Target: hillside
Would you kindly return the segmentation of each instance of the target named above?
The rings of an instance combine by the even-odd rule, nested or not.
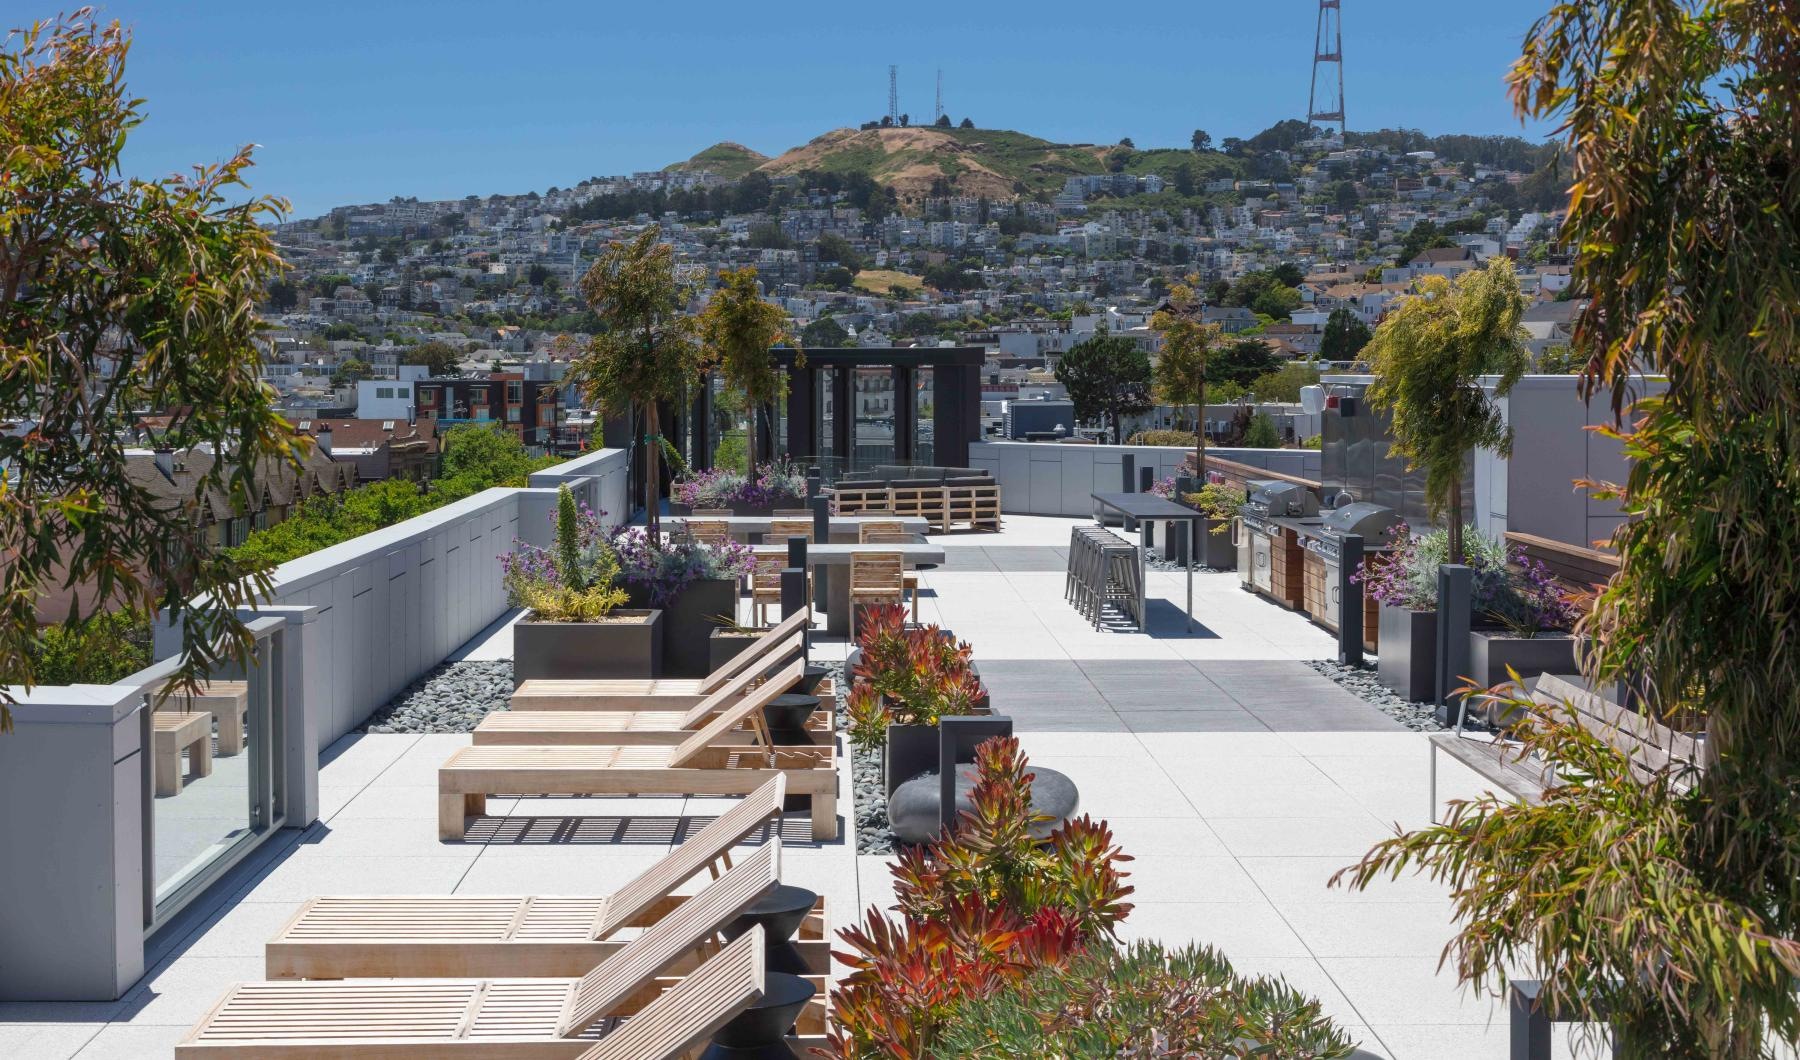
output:
[[[1058,189],[1068,175],[1103,172],[1106,147],[1054,143],[1017,132],[1001,130],[911,127],[858,130],[845,128],[828,132],[757,167],[773,176],[811,171],[866,174],[883,186],[891,186],[902,201],[923,199],[939,179],[947,181],[955,194],[1008,200],[1018,194]]]
[[[738,179],[768,162],[769,157],[735,142],[721,142],[701,151],[685,161],[664,167],[668,171],[681,171],[705,169],[727,179]]]

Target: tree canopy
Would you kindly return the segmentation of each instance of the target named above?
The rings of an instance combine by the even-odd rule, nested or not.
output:
[[[1199,300],[1190,287],[1180,284],[1170,292],[1168,308],[1160,310],[1151,318],[1150,327],[1162,335],[1163,344],[1154,367],[1155,396],[1169,405],[1195,405],[1195,478],[1205,481],[1205,434],[1204,425],[1208,377],[1223,330],[1218,326],[1204,324],[1199,321]]]
[[[203,676],[227,659],[244,659],[253,642],[238,615],[269,583],[208,546],[195,514],[214,492],[242,500],[260,495],[259,469],[266,460],[297,458],[300,447],[262,380],[255,307],[284,268],[263,222],[281,218],[285,202],[244,194],[250,148],[177,176],[148,182],[121,176],[121,151],[142,117],[123,80],[130,35],[115,22],[104,26],[83,12],[17,31],[0,55],[0,326],[0,419],[21,426],[0,434],[0,553],[8,557],[0,604],[0,687],[36,683],[42,639],[35,614],[41,596],[60,584],[84,584],[87,611],[124,610],[146,615],[162,608],[182,633],[184,677]],[[203,449],[218,456],[182,483],[177,504],[127,475],[127,439],[144,408],[176,411],[157,441],[175,450]],[[0,730],[11,726],[4,691],[0,691]]]
[[[1078,419],[1110,422],[1115,444],[1121,440],[1121,417],[1142,414],[1154,406],[1151,397],[1152,371],[1148,356],[1129,337],[1111,335],[1103,324],[1095,335],[1073,346],[1059,359],[1054,375],[1068,391]]]
[[[1330,361],[1346,361],[1354,359],[1366,345],[1373,333],[1352,310],[1341,307],[1332,312],[1327,321],[1320,348],[1320,356]]]
[[[1450,563],[1463,563],[1462,487],[1471,453],[1480,447],[1510,454],[1512,432],[1494,398],[1504,396],[1528,367],[1527,336],[1521,324],[1525,304],[1510,260],[1496,257],[1483,268],[1469,271],[1452,281],[1436,274],[1420,278],[1417,293],[1401,299],[1376,331],[1366,349],[1376,379],[1366,392],[1372,406],[1392,414],[1393,453],[1425,473],[1427,504],[1434,517],[1448,515]],[[1496,377],[1492,398],[1484,389],[1481,379]]]
[[[757,463],[755,415],[785,394],[787,376],[777,367],[771,349],[788,340],[785,311],[763,299],[754,266],[723,272],[720,284],[699,319],[703,367],[717,368],[728,384],[746,396],[752,418],[747,451],[751,469]]]

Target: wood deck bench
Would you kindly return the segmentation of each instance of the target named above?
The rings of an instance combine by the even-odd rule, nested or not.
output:
[[[786,792],[785,778],[777,776],[700,828],[612,894],[568,897],[444,895],[422,896],[323,896],[310,899],[265,947],[265,973],[270,979],[462,976],[578,976],[592,969],[619,947],[615,937],[625,929],[645,927],[660,921],[681,901],[674,892],[705,871],[715,878],[733,866],[733,848],[780,817]],[[813,934],[801,933],[802,944],[824,939],[822,922]]]
[[[1568,703],[1574,710],[1577,723],[1628,756],[1635,774],[1643,781],[1685,764],[1704,770],[1707,752],[1702,742],[1671,729],[1649,717],[1620,706],[1562,676],[1545,674],[1536,680],[1530,698],[1546,709]],[[1558,784],[1554,763],[1527,757],[1519,747],[1500,740],[1486,741],[1461,737],[1461,714],[1456,730],[1430,734],[1430,819],[1437,821],[1437,756],[1441,752],[1452,757],[1504,792],[1525,803],[1541,803],[1546,789]]]
[[[248,703],[248,682],[236,680],[211,680],[202,682],[196,695],[173,689],[156,707],[157,712],[205,712],[211,714],[216,725],[218,738],[216,752],[220,757],[240,754],[245,749]]]
[[[470,746],[456,751],[439,770],[439,837],[459,841],[466,833],[467,817],[483,815],[489,795],[742,795],[755,791],[775,775],[785,776],[789,794],[809,796],[813,839],[836,839],[837,767],[834,742],[810,746],[778,746],[771,743],[757,696],[742,696],[676,745],[604,744],[556,746]],[[736,733],[749,721],[757,739],[746,745]]]
[[[155,796],[160,797],[178,796],[184,787],[183,754],[187,755],[195,778],[208,777],[212,770],[212,714],[204,711],[181,713],[173,711],[156,711],[153,715],[153,763]]]

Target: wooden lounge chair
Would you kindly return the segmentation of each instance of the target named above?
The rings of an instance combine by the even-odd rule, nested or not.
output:
[[[524,746],[613,744],[677,746],[709,721],[721,710],[743,698],[754,699],[757,708],[736,731],[721,738],[724,743],[749,744],[755,742],[754,723],[762,717],[761,709],[797,684],[804,671],[804,661],[797,656],[754,687],[738,693],[729,686],[686,711],[649,709],[504,711],[487,714],[472,732],[475,746],[505,745]],[[828,712],[819,709],[808,720],[808,730],[816,734],[817,742],[829,742],[833,730]],[[828,686],[820,690],[821,705],[829,695],[835,698],[835,688]]]
[[[686,710],[742,678],[746,684],[769,666],[802,649],[811,620],[810,608],[801,610],[760,635],[756,642],[702,679],[609,679],[588,680],[530,679],[522,683],[512,694],[510,706],[513,711],[540,710],[629,710],[643,707]]]
[[[458,841],[465,836],[467,816],[484,814],[488,795],[738,795],[754,791],[774,775],[786,775],[790,793],[810,796],[812,837],[824,841],[837,837],[835,744],[775,746],[769,740],[759,699],[743,695],[676,745],[593,744],[574,746],[470,746],[456,751],[439,770],[439,838]],[[737,731],[749,720],[757,742],[746,745]]]
[[[622,929],[652,924],[685,901],[673,893],[705,869],[716,877],[732,865],[731,849],[781,813],[786,791],[786,779],[778,775],[700,829],[632,880],[606,896],[545,897],[447,895],[435,896],[327,896],[311,898],[266,946],[266,974],[270,979],[395,977],[576,976],[584,974],[622,947],[615,938]],[[803,936],[801,946],[816,949],[825,943],[812,943]]]
[[[693,922],[664,930],[672,918],[649,930],[581,978],[402,979],[338,981],[280,981],[235,985],[174,1049],[177,1060],[206,1057],[327,1060],[402,1060],[460,1056],[490,1060],[630,1056],[637,1060],[676,1054],[644,1046],[646,1033],[708,1035],[760,993],[767,945],[760,925],[721,949],[686,979],[663,975],[678,956],[713,946],[715,934],[768,888],[748,860],[683,908]],[[589,1052],[616,1032],[612,1020],[651,1014],[649,1025],[625,1040],[633,1051]],[[699,1019],[688,1005],[696,998],[710,998],[717,1005]],[[671,1009],[690,1013],[693,1025],[673,1028],[667,1021]],[[721,989],[726,980],[741,984],[736,989]]]

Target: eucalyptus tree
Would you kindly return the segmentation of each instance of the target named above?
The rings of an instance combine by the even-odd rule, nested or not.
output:
[[[1432,515],[1447,517],[1450,563],[1464,562],[1462,494],[1467,460],[1477,447],[1510,454],[1512,433],[1495,398],[1505,396],[1530,365],[1522,321],[1525,303],[1510,261],[1499,257],[1452,280],[1439,276],[1422,277],[1417,292],[1404,298],[1376,330],[1365,350],[1376,378],[1366,392],[1372,406],[1392,415],[1392,452],[1424,472],[1427,503]],[[1494,377],[1492,396],[1483,384],[1486,377]]]
[[[0,435],[0,729],[9,727],[5,686],[34,684],[43,640],[35,615],[41,596],[59,587],[79,586],[70,621],[95,611],[164,612],[182,630],[185,677],[203,675],[225,659],[244,659],[254,642],[237,613],[269,589],[267,575],[247,570],[205,540],[199,513],[217,496],[249,507],[268,461],[296,457],[299,445],[262,381],[255,306],[284,269],[263,221],[278,219],[287,205],[279,199],[245,196],[251,148],[241,148],[224,161],[156,182],[125,178],[119,162],[128,135],[143,117],[123,82],[130,35],[116,23],[101,25],[84,11],[15,32],[0,48],[0,357],[0,420],[15,426]],[[212,456],[171,481],[174,501],[128,474],[127,442],[145,408],[173,412],[156,444],[180,452],[196,448]]]
[[[1195,406],[1195,477],[1203,486],[1205,481],[1205,410],[1209,367],[1221,340],[1222,330],[1216,325],[1203,324],[1199,318],[1200,304],[1192,289],[1185,285],[1179,285],[1170,292],[1167,306],[1153,315],[1149,326],[1162,335],[1163,344],[1154,368],[1154,390],[1158,400],[1174,405],[1191,404]]]
[[[658,240],[659,229],[653,225],[630,242],[612,242],[581,280],[582,292],[605,327],[573,367],[571,375],[588,399],[604,409],[630,409],[641,422],[645,477],[643,498],[647,524],[653,532],[659,523],[661,455],[666,442],[661,435],[660,404],[681,399],[698,376],[700,352],[693,318],[685,313],[687,290],[676,277],[672,248]]]
[[[720,285],[701,314],[699,326],[704,364],[721,370],[726,382],[745,396],[751,417],[747,434],[747,472],[754,478],[757,465],[757,414],[775,404],[785,393],[785,376],[776,364],[772,349],[789,339],[785,312],[762,297],[754,266],[723,272]]]
[[[1463,979],[1494,986],[1516,965],[1543,982],[1546,1004],[1614,1026],[1624,1056],[1761,1058],[1800,1038],[1800,812],[1793,787],[1800,770],[1800,525],[1793,500],[1800,478],[1800,78],[1800,33],[1791,4],[1746,0],[1576,0],[1558,5],[1531,30],[1510,81],[1520,114],[1560,122],[1572,186],[1560,242],[1576,248],[1574,282],[1592,298],[1576,318],[1573,347],[1589,396],[1607,399],[1631,467],[1625,482],[1601,489],[1630,515],[1611,538],[1620,563],[1578,631],[1589,636],[1588,676],[1605,682],[1628,677],[1665,723],[1688,728],[1705,719],[1700,768],[1638,761],[1549,713],[1523,727],[1529,742],[1581,780],[1551,789],[1541,806],[1476,800],[1453,807],[1445,824],[1382,843],[1354,871],[1356,883],[1415,864],[1452,883],[1463,927],[1445,953]],[[1642,395],[1644,373],[1667,380],[1661,397]]]

